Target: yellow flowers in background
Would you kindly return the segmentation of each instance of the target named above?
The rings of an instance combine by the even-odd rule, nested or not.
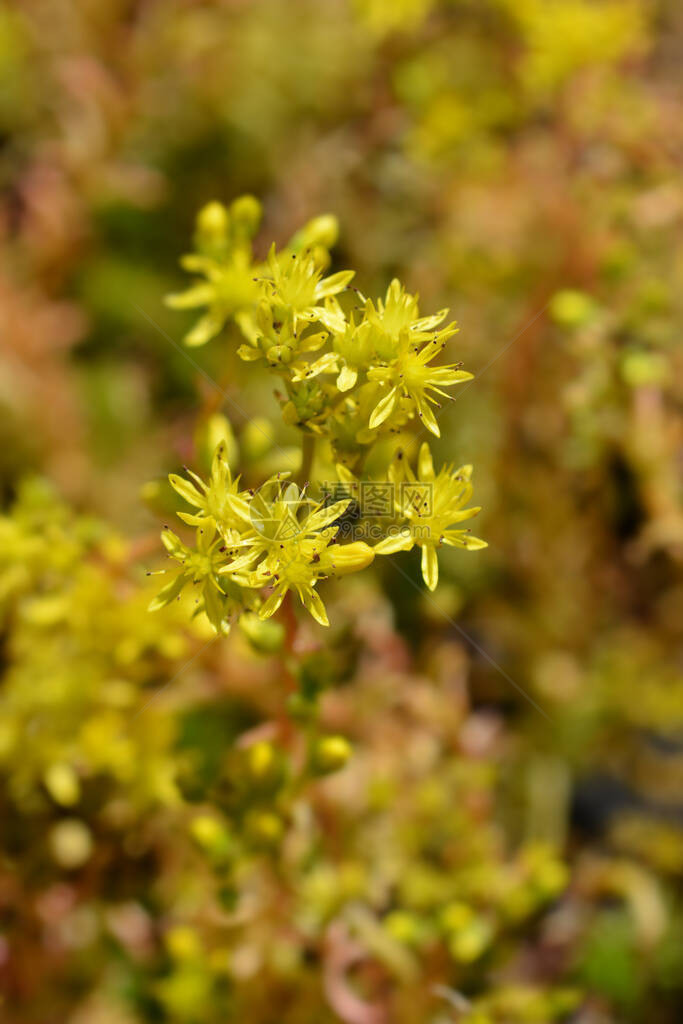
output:
[[[683,25],[677,0],[260,0],[256,3],[102,2],[10,3],[0,11],[0,1013],[6,1024],[56,1020],[65,1024],[368,1024],[675,1024],[683,979],[681,880],[682,405],[679,55]]]

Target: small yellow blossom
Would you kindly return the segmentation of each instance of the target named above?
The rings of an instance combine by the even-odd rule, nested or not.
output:
[[[264,293],[273,309],[273,315],[278,323],[290,323],[295,333],[300,325],[316,321],[324,323],[328,317],[323,303],[326,298],[335,296],[346,288],[354,276],[354,271],[342,271],[324,278],[322,269],[311,254],[305,252],[300,255],[292,254],[291,260],[278,259],[274,244],[269,253],[267,263],[267,276],[263,281]]]
[[[368,380],[378,382],[382,387],[382,394],[371,415],[369,425],[371,429],[379,426],[387,420],[397,407],[401,398],[408,401],[424,424],[435,436],[440,436],[438,425],[429,403],[439,405],[433,394],[449,397],[443,389],[472,378],[472,374],[453,364],[436,367],[428,365],[444,348],[448,339],[458,332],[455,323],[436,331],[449,311],[443,310],[432,316],[419,318],[417,298],[405,292],[399,282],[394,280],[389,288],[385,304],[378,303],[377,310],[369,301],[366,310],[366,320],[371,326],[370,341],[379,361],[367,371]]]
[[[470,534],[469,530],[454,528],[458,524],[471,518],[481,511],[479,507],[464,508],[472,495],[471,466],[464,466],[455,471],[452,465],[445,467],[436,475],[428,444],[424,442],[420,448],[417,475],[399,454],[391,470],[391,476],[395,486],[396,511],[403,524],[399,533],[388,537],[375,546],[375,554],[387,554],[410,549],[417,544],[422,549],[421,565],[423,578],[428,588],[434,591],[438,582],[438,565],[436,549],[443,544],[475,550],[487,547],[486,542]]]
[[[261,618],[268,618],[278,609],[288,591],[293,589],[313,617],[323,625],[329,625],[324,605],[314,588],[318,581],[331,575],[360,570],[370,564],[374,556],[372,549],[364,542],[342,545],[335,544],[337,529],[332,524],[341,517],[350,503],[350,498],[326,506],[312,503],[293,483],[272,498],[266,493],[256,494],[250,509],[256,535],[249,541],[246,553],[225,567],[224,572],[244,572],[245,583],[253,587],[269,586],[272,592],[259,611]],[[259,565],[252,567],[260,558]]]
[[[247,588],[226,577],[219,580],[219,570],[222,563],[221,554],[225,550],[221,537],[217,536],[214,522],[208,519],[206,525],[196,531],[196,548],[187,547],[169,528],[162,531],[162,540],[170,556],[183,567],[159,593],[150,604],[149,609],[153,611],[163,607],[179,596],[184,587],[191,585],[197,588],[197,613],[203,611],[217,632],[225,634],[229,632],[232,620],[240,615],[243,611],[254,607],[255,595]]]
[[[178,517],[188,525],[200,527],[213,521],[218,527],[225,539],[232,540],[232,534],[240,529],[243,522],[248,513],[247,494],[239,491],[239,478],[233,480],[223,444],[219,443],[214,452],[209,483],[205,484],[199,477],[190,470],[185,470],[195,483],[192,483],[175,474],[170,474],[169,481],[178,494],[198,511],[193,513],[179,512]]]
[[[199,251],[182,258],[181,263],[185,269],[204,278],[183,292],[167,295],[165,302],[172,309],[190,309],[207,306],[207,311],[184,338],[188,346],[201,346],[220,333],[229,319],[252,308],[259,295],[253,264],[251,238],[257,229],[261,211],[260,204],[252,197],[244,196],[234,202],[228,211],[221,203],[213,202],[202,209],[198,215],[195,239]]]

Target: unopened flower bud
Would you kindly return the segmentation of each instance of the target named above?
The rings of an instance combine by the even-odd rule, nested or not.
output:
[[[259,845],[270,846],[276,845],[281,838],[284,831],[284,824],[281,818],[273,812],[267,811],[258,811],[249,815],[246,822],[247,830],[252,839]]]
[[[342,736],[336,734],[321,738],[314,747],[313,763],[315,768],[318,772],[325,774],[333,772],[343,768],[352,755],[352,745]]]
[[[293,240],[293,247],[300,249],[311,249],[317,246],[321,246],[327,249],[335,245],[338,238],[339,230],[337,218],[329,213],[312,219],[296,234]]]
[[[490,944],[492,936],[491,926],[484,920],[479,918],[472,921],[468,926],[452,935],[448,943],[451,954],[456,961],[463,963],[470,963],[478,959]]]
[[[228,211],[224,205],[216,200],[205,205],[198,213],[196,223],[197,240],[202,248],[212,248],[224,242],[229,229],[230,219]]]
[[[261,203],[253,196],[247,194],[236,199],[230,206],[230,212],[234,224],[240,233],[250,238],[255,234],[259,226],[262,214],[262,208]]]
[[[168,931],[164,937],[165,944],[171,957],[178,961],[185,961],[197,959],[201,953],[201,944],[196,931],[188,926],[176,926]]]
[[[223,857],[229,853],[231,846],[230,835],[222,823],[209,814],[197,816],[191,823],[190,830],[192,837],[203,850],[214,857]]]
[[[246,752],[246,759],[250,775],[256,779],[263,779],[272,774],[276,761],[276,751],[272,744],[266,741],[260,741],[248,748]]]
[[[284,422],[288,425],[295,425],[299,423],[300,417],[298,412],[293,402],[290,400],[282,407],[282,414]]]
[[[565,289],[557,292],[553,295],[549,305],[550,316],[556,323],[569,328],[582,326],[594,318],[598,309],[597,304],[591,296],[583,292],[572,289]]]
[[[352,543],[336,545],[325,550],[321,559],[324,564],[325,571],[332,575],[341,575],[362,570],[371,564],[374,558],[374,550],[363,541],[352,542]]]
[[[215,413],[198,426],[195,436],[195,445],[201,462],[206,466],[210,466],[213,456],[218,445],[222,445],[224,457],[229,466],[235,466],[239,457],[239,448],[231,425],[226,416],[221,413]]]
[[[282,345],[278,344],[270,347],[265,355],[269,363],[274,364],[281,363],[286,365],[290,363],[293,355],[292,350],[288,345]]]
[[[52,764],[46,771],[44,779],[46,788],[55,802],[64,807],[70,807],[77,803],[80,797],[80,785],[78,777],[72,766],[62,762]]]

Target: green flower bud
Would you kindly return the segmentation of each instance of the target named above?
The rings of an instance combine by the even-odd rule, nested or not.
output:
[[[215,818],[209,815],[202,815],[195,818],[190,825],[190,832],[196,843],[207,853],[217,859],[223,859],[228,856],[232,848],[232,841],[229,833],[223,824]]]
[[[246,829],[248,834],[255,843],[260,846],[271,847],[277,845],[281,839],[284,832],[284,823],[278,815],[269,811],[258,811],[250,813],[246,820]]]
[[[447,931],[458,931],[464,929],[471,923],[475,916],[474,911],[468,904],[458,901],[446,905],[441,915],[442,924]]]
[[[296,408],[292,401],[288,401],[282,408],[282,417],[285,424],[292,426],[296,425],[300,422],[300,418]]]
[[[272,775],[276,766],[277,755],[275,749],[271,743],[264,741],[260,741],[248,748],[246,752],[246,760],[249,772],[252,778],[262,780]]]
[[[170,955],[177,961],[183,961],[197,959],[201,953],[201,945],[197,931],[187,926],[176,926],[168,931],[164,937],[164,941]]]
[[[335,735],[320,738],[315,745],[313,755],[313,766],[316,771],[322,774],[334,772],[344,767],[352,755],[352,746],[343,736]]]
[[[297,692],[290,695],[287,700],[287,710],[289,715],[294,719],[301,722],[311,721],[314,717],[317,711],[317,698],[300,692]]]
[[[480,918],[476,918],[469,925],[453,934],[449,940],[449,949],[454,959],[462,963],[471,963],[480,957],[489,945],[492,937],[492,930],[488,922]]]
[[[569,880],[569,872],[567,868],[561,861],[552,859],[540,866],[535,876],[534,881],[536,886],[543,896],[551,898],[556,896],[566,888]]]
[[[384,921],[384,926],[392,937],[397,941],[408,946],[417,945],[422,937],[423,931],[422,923],[415,915],[403,910],[395,910],[388,914]]]
[[[635,349],[631,349],[624,354],[621,361],[620,370],[622,378],[630,387],[651,386],[658,386],[665,382],[670,373],[668,361],[661,353]]]
[[[594,318],[598,308],[594,298],[580,291],[572,289],[564,289],[554,294],[549,305],[549,311],[552,319],[557,323],[565,327],[579,327],[584,325]]]
[[[274,365],[279,363],[287,365],[291,362],[293,354],[292,349],[287,345],[273,345],[266,351],[266,358],[269,363]]]

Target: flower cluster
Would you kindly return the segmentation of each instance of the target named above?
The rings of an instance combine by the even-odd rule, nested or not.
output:
[[[254,261],[251,240],[260,220],[260,206],[253,197],[243,196],[227,208],[213,201],[199,213],[195,239],[198,252],[183,257],[182,267],[202,277],[186,291],[167,297],[167,303],[174,308],[208,307],[206,312],[184,338],[188,345],[203,345],[232,321],[245,339],[237,351],[244,361],[262,361],[280,376],[287,392],[281,398],[286,422],[330,439],[335,449],[354,459],[381,434],[401,427],[416,416],[433,435],[441,435],[433,407],[450,395],[443,389],[473,378],[457,364],[431,365],[457,330],[454,323],[446,324],[447,308],[432,316],[420,316],[417,297],[408,293],[397,279],[392,281],[383,300],[372,301],[350,286],[354,271],[324,275],[338,231],[335,218],[327,214],[310,221],[279,253],[273,244],[265,262]],[[351,292],[354,308],[348,309],[344,294]]]
[[[326,215],[309,222],[279,254],[273,244],[264,263],[255,262],[250,241],[261,217],[258,202],[247,195],[226,208],[214,201],[199,213],[196,235],[197,253],[184,258],[182,265],[206,278],[167,300],[176,308],[207,306],[208,310],[184,339],[191,345],[202,344],[232,321],[244,339],[236,351],[243,360],[263,363],[281,379],[287,392],[281,399],[284,422],[303,431],[304,442],[298,483],[283,470],[256,487],[244,487],[232,473],[223,442],[216,447],[208,483],[189,471],[189,479],[172,474],[169,482],[192,510],[178,512],[181,521],[197,529],[195,546],[189,546],[166,527],[162,536],[167,552],[180,566],[152,604],[154,610],[174,600],[188,584],[196,589],[196,613],[204,612],[217,631],[227,633],[232,622],[247,613],[267,620],[291,590],[319,624],[330,624],[317,588],[322,579],[367,568],[374,558],[420,546],[424,581],[432,591],[438,582],[437,548],[444,544],[471,550],[487,546],[458,525],[480,510],[465,507],[471,496],[471,466],[435,472],[428,444],[421,443],[416,474],[400,448],[376,484],[389,483],[393,493],[387,510],[359,510],[373,544],[348,535],[348,516],[358,528],[358,488],[374,482],[360,477],[366,457],[381,435],[402,430],[411,420],[440,435],[432,407],[447,387],[473,376],[454,365],[430,365],[456,331],[454,324],[444,325],[448,310],[421,317],[417,300],[394,279],[383,300],[372,301],[355,292],[359,307],[346,311],[342,302],[354,272],[325,273],[337,229],[335,219]],[[324,440],[342,492],[334,498],[310,479],[315,442]]]
[[[327,505],[313,500],[283,473],[266,481],[258,491],[239,489],[239,480],[233,480],[222,442],[216,449],[208,484],[192,473],[194,483],[173,474],[169,477],[173,487],[196,511],[178,514],[182,520],[196,527],[196,547],[189,547],[167,527],[161,535],[168,554],[182,566],[151,603],[153,611],[174,600],[188,583],[198,588],[197,612],[204,611],[216,630],[227,634],[232,621],[245,612],[257,610],[263,620],[275,613],[289,590],[294,591],[308,611],[321,625],[329,625],[324,605],[315,588],[320,579],[362,569],[372,562],[375,551],[362,541],[337,544],[338,523],[350,503],[350,498]],[[270,592],[265,601],[260,594],[265,588]]]

